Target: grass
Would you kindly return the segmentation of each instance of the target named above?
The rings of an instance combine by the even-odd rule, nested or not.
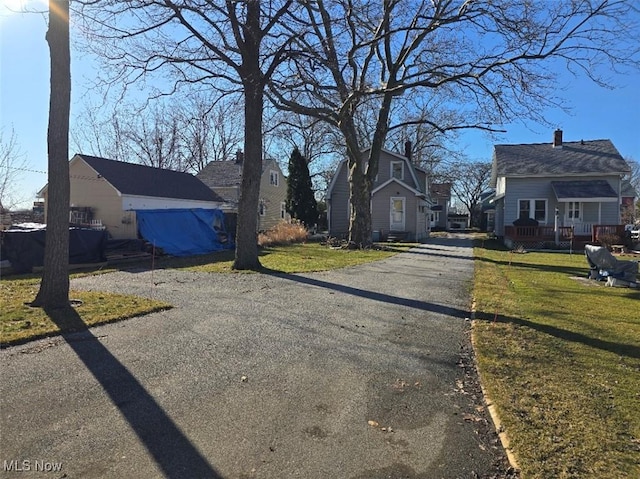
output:
[[[116,321],[170,308],[170,304],[134,296],[99,292],[71,291],[71,298],[80,300],[81,304],[73,308],[76,314],[63,315],[54,322],[44,310],[30,307],[25,304],[34,299],[39,287],[40,278],[36,275],[23,276],[0,279],[0,294],[2,298],[2,310],[0,314],[0,345],[5,346],[52,335],[78,328],[77,315],[81,318],[86,327]],[[260,252],[260,259],[265,270],[293,273],[320,271],[346,267],[383,259],[408,249],[414,245],[406,243],[386,245],[381,249],[359,250],[333,249],[318,243],[263,247]],[[231,273],[234,256],[234,251],[224,251],[219,253],[183,258],[169,257],[154,259],[153,268],[171,268],[214,273]],[[94,272],[73,273],[72,277],[84,274],[97,274],[118,270],[118,265],[113,265]],[[151,268],[152,264],[149,260],[147,264],[136,264]],[[126,268],[132,267],[130,263],[122,266]]]
[[[355,250],[336,248],[330,248],[320,243],[313,242],[284,245],[275,245],[264,247],[259,250],[260,262],[265,270],[289,273],[298,273],[323,271],[347,267],[384,259],[406,250],[415,245],[411,243],[392,243],[366,250]],[[234,251],[226,251],[206,255],[183,258],[162,258],[157,262],[156,267],[165,268],[185,269],[193,271],[215,273],[231,273],[234,256]]]
[[[473,333],[479,368],[485,389],[495,404],[522,470],[522,478],[583,478],[614,479],[640,477],[640,290],[624,288],[606,288],[603,284],[585,280],[588,267],[583,254],[533,252],[518,254],[491,247],[487,241],[486,247],[475,247],[476,261],[474,295],[477,310]]]
[[[108,323],[170,308],[169,304],[149,299],[129,295],[84,291],[74,291],[70,293],[71,298],[81,301],[69,314],[62,313],[55,323],[42,308],[33,308],[25,304],[33,300],[38,290],[40,279],[36,277],[22,277],[18,278],[3,278],[0,282],[0,297],[2,297],[2,311],[0,315],[0,345],[5,346],[75,330],[78,326],[77,321],[78,315],[86,326]]]

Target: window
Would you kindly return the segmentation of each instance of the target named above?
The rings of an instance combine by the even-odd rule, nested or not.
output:
[[[569,220],[580,220],[581,218],[580,203],[578,202],[569,202],[567,206],[567,216]]]
[[[518,205],[519,210],[518,213],[518,218],[532,218],[536,220],[540,223],[546,223],[547,219],[547,200],[543,200],[523,199],[524,200],[519,200]]]
[[[270,185],[277,186],[279,185],[279,175],[277,171],[271,170],[270,171]]]
[[[281,205],[280,213],[281,219],[286,219],[286,203],[282,201],[280,207]]]
[[[259,205],[259,215],[261,216],[265,216],[266,212],[266,208],[265,204],[263,200],[260,200]]]
[[[390,163],[391,171],[391,177],[394,178],[398,179],[403,180],[404,174],[404,163],[401,161],[393,161]]]

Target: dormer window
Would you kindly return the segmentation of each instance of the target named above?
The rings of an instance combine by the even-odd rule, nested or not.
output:
[[[279,185],[279,175],[277,171],[271,170],[270,171],[270,185],[277,186]]]
[[[401,180],[405,179],[404,178],[404,162],[402,161],[393,161],[390,163],[390,167],[391,171],[390,174],[391,178],[395,178]]]

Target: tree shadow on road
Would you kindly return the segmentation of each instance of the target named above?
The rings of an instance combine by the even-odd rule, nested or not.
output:
[[[146,448],[166,477],[172,479],[192,477],[218,479],[222,478],[196,448],[138,380],[100,341],[88,328],[79,315],[72,307],[57,309],[46,309],[47,316],[62,329],[67,329],[61,335],[99,383]]]
[[[469,312],[462,309],[440,304],[396,296],[344,285],[284,272],[265,269],[261,272],[277,277],[313,286],[320,287],[376,301],[403,306],[459,318],[464,318],[469,316]]]

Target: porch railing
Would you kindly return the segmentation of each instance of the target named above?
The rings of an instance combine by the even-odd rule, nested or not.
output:
[[[555,233],[554,226],[550,225],[548,226],[505,226],[505,236],[515,240],[555,241]],[[559,239],[563,240],[571,239],[574,235],[573,227],[559,227]]]

